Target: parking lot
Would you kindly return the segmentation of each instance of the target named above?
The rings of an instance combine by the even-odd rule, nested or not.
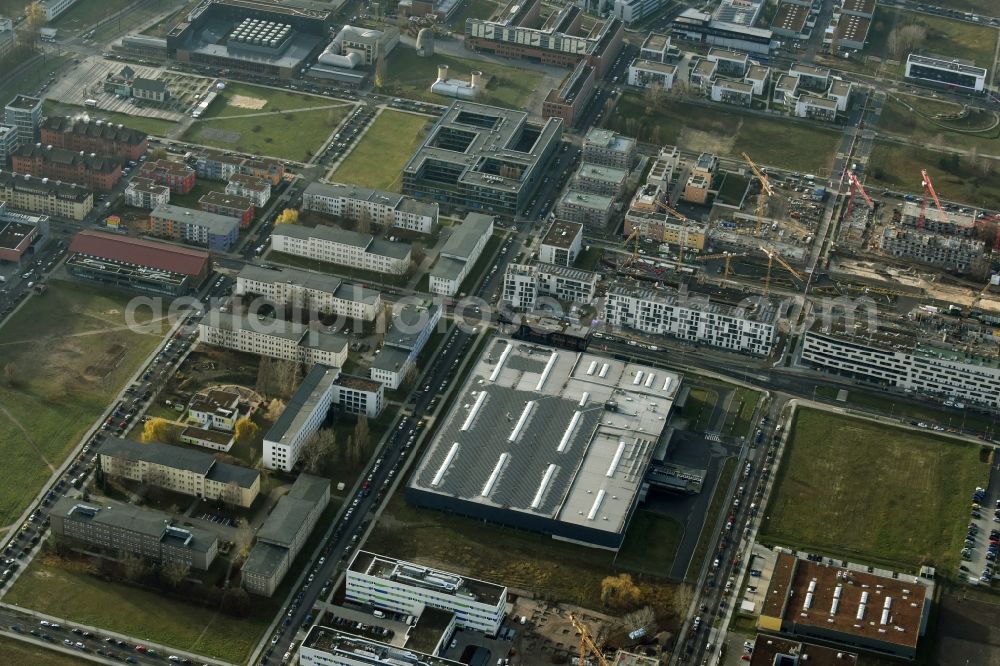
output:
[[[970,489],[970,520],[962,556],[963,562],[960,566],[960,571],[971,584],[991,584],[996,571],[996,561],[1000,545],[1000,481],[997,477],[996,464],[991,471],[991,478],[987,488]]]

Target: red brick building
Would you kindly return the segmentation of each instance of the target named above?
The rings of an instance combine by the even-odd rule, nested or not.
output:
[[[570,74],[565,77],[558,87],[552,88],[543,102],[543,117],[547,119],[553,117],[561,118],[565,122],[567,127],[573,127],[576,123],[578,116],[587,105],[593,95],[596,77],[596,69],[582,59]]]
[[[255,207],[253,201],[249,198],[217,191],[213,191],[202,196],[199,200],[199,210],[240,219],[240,228],[244,229],[248,227],[255,213]]]
[[[121,177],[121,162],[114,158],[93,153],[77,152],[60,148],[36,144],[23,146],[12,155],[12,171],[26,173],[38,178],[48,178],[66,181],[101,191],[109,191],[117,184]]]
[[[196,172],[185,164],[167,159],[161,159],[156,161],[143,163],[138,176],[152,180],[156,183],[169,187],[172,193],[179,194],[188,194],[196,183]]]
[[[87,120],[75,119],[62,116],[49,116],[42,124],[40,130],[42,144],[77,151],[92,152],[117,158],[123,160],[137,160],[148,150],[147,135],[143,132],[118,124],[113,124],[100,120]]]

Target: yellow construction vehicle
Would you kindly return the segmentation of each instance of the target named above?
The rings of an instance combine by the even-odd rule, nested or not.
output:
[[[611,666],[603,655],[600,649],[591,636],[588,628],[574,613],[570,613],[570,620],[574,628],[580,635],[578,658],[578,664],[581,666],[586,666],[588,653],[596,659],[599,666]]]

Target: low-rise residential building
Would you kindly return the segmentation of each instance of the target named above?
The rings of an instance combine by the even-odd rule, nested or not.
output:
[[[151,179],[139,177],[135,177],[129,183],[124,192],[127,205],[151,210],[170,202],[170,190],[168,186],[159,184]]]
[[[411,645],[399,647],[389,643],[381,642],[320,625],[314,625],[302,642],[299,654],[299,666],[463,666],[462,662],[437,656],[435,649],[440,643],[425,649],[416,649]],[[450,622],[440,636],[451,635],[454,630]]]
[[[829,69],[817,67],[801,63],[795,63],[789,69],[789,74],[798,77],[800,85],[803,89],[821,93],[829,89],[831,74]]]
[[[379,354],[372,363],[369,377],[382,383],[390,390],[395,390],[403,383],[441,317],[441,310],[436,303],[426,307],[410,304],[406,304],[394,313],[393,322],[383,341],[383,346]]]
[[[741,106],[749,108],[752,104],[754,87],[753,84],[725,79],[719,79],[714,82],[711,87],[710,98],[712,101]]]
[[[32,144],[26,145],[22,143],[11,159],[12,171],[30,174],[34,177],[66,181],[101,191],[109,191],[116,186],[122,175],[120,162],[115,158],[88,153],[82,153],[40,144]]]
[[[345,594],[347,601],[403,614],[420,615],[426,606],[455,614],[458,626],[490,635],[496,635],[506,615],[507,587],[465,577],[360,549],[354,556],[347,570]]]
[[[198,204],[200,210],[221,215],[239,220],[241,229],[246,229],[254,217],[255,211],[255,206],[252,200],[246,197],[217,191],[212,191],[199,198]]]
[[[607,196],[595,194],[583,193],[570,188],[557,203],[557,214],[558,218],[582,224],[588,228],[596,230],[604,230],[607,226],[612,210],[613,199]]]
[[[330,493],[330,480],[306,474],[300,474],[286,495],[281,497],[256,534],[256,541],[241,569],[242,584],[248,592],[268,597],[273,594],[313,530],[329,503]]]
[[[503,303],[516,310],[531,311],[536,307],[538,296],[548,296],[564,302],[589,304],[594,298],[599,277],[597,273],[550,264],[540,264],[529,265],[510,263],[507,268],[503,289]]]
[[[52,533],[59,538],[68,538],[91,547],[98,547],[123,557],[128,554],[136,554],[155,564],[180,563],[198,570],[208,570],[218,553],[218,538],[210,532],[197,527],[179,526],[169,513],[101,497],[99,502],[70,497],[64,497],[56,501],[49,513]]]
[[[451,234],[439,252],[437,260],[429,272],[429,289],[433,293],[449,296],[454,296],[469,273],[474,267],[487,243],[493,234],[494,216],[473,212],[467,214],[462,224],[452,228]]]
[[[333,403],[334,383],[339,374],[339,369],[316,363],[306,375],[281,414],[263,439],[263,464],[270,469],[277,469],[288,472],[292,470],[297,462],[302,448],[319,429],[325,420]]]
[[[374,236],[329,226],[308,227],[296,224],[282,224],[275,229],[272,236],[272,249],[275,251],[376,273],[400,275],[409,270],[411,259],[411,247],[409,243],[391,242]]]
[[[835,101],[839,112],[846,112],[850,101],[850,96],[853,89],[853,83],[840,78],[834,78],[826,97]]]
[[[732,76],[740,78],[744,77],[751,62],[746,52],[737,51],[716,47],[711,47],[707,55],[707,60],[718,63],[717,73],[727,76]]]
[[[428,234],[438,226],[439,204],[432,202],[424,202],[396,193],[337,183],[317,182],[309,183],[303,193],[303,208],[309,210],[356,221],[366,214],[372,224],[403,229]]]
[[[689,80],[693,88],[703,93],[710,91],[712,83],[716,80],[719,65],[718,61],[710,60],[696,56],[692,60],[689,76]]]
[[[110,436],[101,445],[98,451],[99,467],[102,473],[108,476],[125,479],[163,488],[169,491],[213,501],[219,501],[245,508],[251,506],[260,491],[260,472],[254,469],[220,462],[212,454],[181,446],[173,446],[156,442],[142,443]]]
[[[339,335],[330,333],[301,324],[280,319],[263,319],[236,314],[225,313],[218,310],[209,310],[199,324],[199,340],[203,343],[260,355],[307,364],[319,363],[338,368],[342,366],[347,357],[348,347],[346,339]]]
[[[774,341],[777,315],[773,307],[763,302],[755,307],[737,306],[711,301],[707,295],[695,295],[669,290],[635,289],[624,287],[614,287],[606,294],[605,319],[609,325],[635,329],[645,333],[675,337],[686,341],[702,343],[732,351],[742,351],[766,356],[770,354]]]
[[[384,387],[382,383],[371,378],[345,374],[341,373],[334,382],[333,404],[338,405],[343,412],[354,414],[363,414],[370,418],[377,418],[381,413],[385,405],[384,392]]]
[[[746,75],[744,81],[752,86],[752,94],[759,97],[765,95],[768,89],[771,76],[771,71],[769,67],[754,64],[749,67]]]
[[[269,180],[255,176],[239,174],[233,174],[229,179],[225,191],[228,194],[236,195],[246,197],[252,200],[257,208],[261,208],[265,206],[271,197],[272,186]]]
[[[594,164],[615,167],[627,170],[631,168],[635,157],[636,143],[634,139],[620,135],[610,130],[593,128],[587,134],[584,140],[582,150],[582,161]]]
[[[781,74],[776,81],[772,96],[772,102],[793,108],[799,95],[799,78],[790,74]]]
[[[240,227],[238,219],[217,214],[195,210],[170,204],[162,204],[151,211],[147,232],[155,236],[175,239],[217,251],[228,251],[238,238]]]
[[[184,163],[164,158],[159,160],[144,162],[140,168],[138,176],[149,179],[159,184],[169,187],[172,193],[179,194],[187,194],[192,190],[196,182],[196,172]]]
[[[345,282],[336,276],[288,267],[279,269],[266,268],[252,264],[245,264],[238,275],[234,293],[238,295],[259,295],[274,305],[368,321],[374,320],[382,308],[381,294],[357,284]]]
[[[540,262],[554,265],[570,267],[582,250],[583,224],[561,220],[555,220],[546,232],[539,245],[538,256]]]
[[[228,432],[232,432],[235,428],[236,421],[240,418],[240,395],[234,391],[219,389],[210,389],[210,390],[196,394],[189,403],[187,417],[189,421],[194,421],[204,428],[212,428]]]
[[[35,178],[28,174],[21,174],[0,169],[0,199],[6,202],[13,208],[34,213],[40,213],[53,217],[82,221],[93,208],[93,194],[89,189],[75,184],[46,178]]]
[[[985,242],[975,238],[963,238],[914,228],[889,226],[885,228],[880,240],[880,245],[883,252],[892,256],[907,259],[957,272],[967,272],[972,268],[975,262],[985,256]]]
[[[40,126],[40,143],[74,151],[93,152],[102,155],[106,155],[125,161],[129,160],[136,161],[148,150],[148,139],[146,133],[125,126],[83,116],[72,117],[62,116],[47,116]]]
[[[579,118],[580,114],[588,105],[593,95],[596,78],[596,69],[582,59],[576,66],[571,73],[564,78],[560,85],[551,89],[543,102],[542,114],[544,118],[558,117],[562,119],[567,127],[572,127]]]
[[[574,176],[573,185],[574,189],[583,192],[603,195],[615,198],[624,191],[628,175],[626,170],[619,168],[591,164],[584,162],[580,166]]]
[[[644,88],[656,85],[661,86],[665,91],[673,88],[677,71],[677,66],[673,64],[636,58],[629,65],[627,81],[629,85]]]
[[[658,33],[652,32],[648,34],[640,48],[639,58],[652,62],[667,63],[670,57],[672,48],[670,36]]]
[[[228,155],[223,152],[210,150],[204,150],[198,153],[194,166],[197,176],[212,180],[229,181],[232,176],[237,174],[258,177],[269,181],[274,188],[284,179],[285,169],[281,161],[269,158],[256,159],[235,155]]]
[[[802,94],[795,103],[794,112],[795,116],[805,118],[827,122],[833,122],[836,118],[838,107],[838,101],[808,94]]]

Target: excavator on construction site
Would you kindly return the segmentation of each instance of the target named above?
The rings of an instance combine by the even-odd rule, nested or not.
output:
[[[757,222],[755,234],[759,236],[761,232],[769,198],[774,195],[774,190],[767,176],[750,157],[745,151],[740,155],[746,161],[754,175],[760,184],[761,190],[758,196],[755,214]]]
[[[588,662],[588,655],[593,656],[596,660],[598,666],[610,666],[597,643],[593,639],[587,626],[579,619],[575,613],[570,613],[569,617],[574,629],[578,632],[580,637],[578,657],[578,665],[585,666]]]

